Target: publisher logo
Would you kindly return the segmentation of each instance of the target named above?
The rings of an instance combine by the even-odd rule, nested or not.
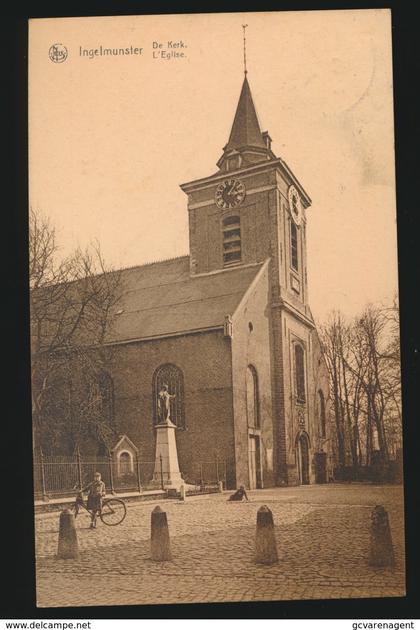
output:
[[[49,52],[49,59],[55,63],[62,63],[67,59],[68,55],[68,51],[66,47],[60,43],[56,43],[50,47]]]

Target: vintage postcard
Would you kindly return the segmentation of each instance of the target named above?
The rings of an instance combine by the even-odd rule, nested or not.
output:
[[[392,76],[391,16],[388,10],[321,11],[33,19],[29,25],[29,191],[32,389],[37,605],[43,607],[401,597],[405,594],[404,518]]]

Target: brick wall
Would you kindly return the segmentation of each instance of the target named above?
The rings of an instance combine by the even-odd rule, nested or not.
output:
[[[241,230],[242,261],[244,264],[264,261],[270,254],[270,216],[268,200],[270,191],[247,193],[245,200],[241,205],[228,211],[224,211],[217,207],[214,201],[215,191],[219,181],[215,185],[195,191],[189,195],[189,204],[193,206],[189,211],[189,234],[193,273],[204,273],[223,268],[223,248],[222,225],[223,218],[232,214],[240,216]],[[248,190],[262,186],[271,186],[276,184],[275,171],[274,170],[250,177],[239,177],[244,183]],[[207,202],[209,204],[195,209],[194,204]]]
[[[153,461],[155,457],[155,433],[153,427],[152,377],[155,371],[162,364],[174,362],[184,373],[186,429],[176,431],[178,455],[181,472],[187,477],[195,478],[200,461],[215,461],[216,453],[220,460],[234,460],[231,364],[230,340],[223,337],[223,331],[216,331],[143,342],[133,343],[117,346],[115,350],[113,377],[115,394],[115,418],[119,433],[126,433],[139,449],[141,460]],[[230,483],[235,486],[235,479]]]

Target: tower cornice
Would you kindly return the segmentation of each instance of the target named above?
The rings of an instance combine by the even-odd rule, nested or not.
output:
[[[218,172],[210,176],[190,181],[180,185],[180,188],[187,194],[197,190],[212,187],[219,182],[227,178],[251,176],[265,171],[278,169],[289,183],[294,185],[299,192],[303,204],[305,208],[309,207],[312,203],[311,199],[286,163],[281,158],[258,162],[257,164],[223,173]]]

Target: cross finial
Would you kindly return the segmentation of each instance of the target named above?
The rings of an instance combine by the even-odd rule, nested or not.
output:
[[[244,25],[242,25],[243,31],[243,45],[244,65],[244,74],[247,75],[246,58],[246,28],[249,26],[246,24]]]

